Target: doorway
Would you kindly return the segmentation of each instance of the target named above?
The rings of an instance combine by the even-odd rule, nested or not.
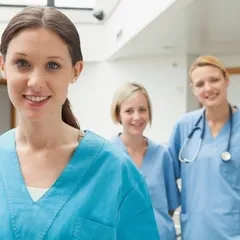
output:
[[[6,80],[0,79],[0,135],[5,132],[15,127],[16,125],[16,118],[15,109],[10,100],[8,96]]]

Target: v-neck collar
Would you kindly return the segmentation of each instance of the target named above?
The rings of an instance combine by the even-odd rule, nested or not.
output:
[[[205,126],[206,136],[204,136],[207,141],[211,141],[218,142],[223,136],[226,137],[226,133],[228,137],[230,132],[230,127],[232,128],[232,133],[233,135],[233,130],[236,116],[240,113],[239,109],[236,110],[236,111],[232,113],[232,126],[229,125],[231,125],[230,122],[230,118],[226,121],[215,137],[212,136],[211,130],[209,126],[207,121],[204,122]]]
[[[147,142],[147,149],[143,157],[142,163],[140,167],[139,168],[140,171],[145,178],[147,178],[152,169],[153,165],[152,156],[155,152],[156,148],[156,146],[150,139],[146,138]],[[120,137],[121,133],[119,133],[116,137],[117,144],[119,145],[122,150],[127,153],[129,157],[131,157],[130,156],[127,149],[122,140]]]
[[[98,138],[93,138],[94,134],[87,131],[81,142],[75,150],[69,162],[53,185],[38,201],[34,202],[30,196],[24,181],[21,170],[16,151],[15,140],[15,130],[11,130],[5,134],[0,139],[0,174],[2,177],[4,188],[7,198],[12,226],[14,233],[16,239],[22,239],[22,232],[32,231],[26,227],[23,223],[31,218],[34,218],[32,232],[33,239],[37,239],[39,240],[43,239],[47,231],[53,222],[59,212],[64,206],[80,183],[84,178],[84,176],[98,155],[103,141]],[[90,147],[94,144],[94,139],[99,142],[95,148]],[[37,217],[39,210],[42,214],[42,217]],[[36,228],[40,230],[36,232]]]

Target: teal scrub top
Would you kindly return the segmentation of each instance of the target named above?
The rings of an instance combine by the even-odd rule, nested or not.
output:
[[[174,210],[180,205],[180,196],[175,177],[173,163],[169,153],[166,148],[161,145],[154,142],[146,138],[147,142],[147,149],[145,154],[143,158],[142,164],[139,170],[140,170],[146,181],[151,197],[154,208],[154,213],[158,228],[161,240],[176,240],[176,233],[173,220],[169,214],[169,211]],[[120,137],[120,133],[118,135],[112,138],[111,140],[115,145],[119,147],[128,154],[127,148],[125,146]]]
[[[205,124],[205,131],[199,153],[195,161],[188,163],[179,162],[178,155],[187,137],[194,127],[199,118],[204,113],[202,109],[185,114],[176,124],[169,142],[169,149],[174,161],[176,176],[181,179],[182,183],[181,198],[181,216],[182,240],[240,240],[240,112],[239,110],[233,114],[232,129],[232,135],[230,141],[230,152],[233,158],[228,162],[224,162],[221,158],[221,153],[226,150],[229,138],[230,124],[229,119],[225,124],[216,137],[212,137],[210,129],[207,122],[200,121],[198,128],[194,133],[185,147],[182,152],[182,158],[192,159],[196,154],[203,127]]]
[[[30,196],[24,181],[21,171],[16,150],[15,141],[15,128],[0,136],[0,239],[13,240],[68,240],[66,239],[90,240],[160,240],[157,229],[150,197],[144,180],[139,172],[124,153],[106,140],[95,134],[87,130],[85,135],[79,145],[75,150],[69,162],[57,180],[52,186],[38,201],[34,202]]]

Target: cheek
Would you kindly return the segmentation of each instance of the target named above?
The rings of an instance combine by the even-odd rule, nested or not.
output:
[[[202,90],[193,90],[193,92],[194,96],[198,99],[204,99],[204,91]]]
[[[26,85],[24,80],[20,79],[9,80],[10,78],[7,81],[7,86],[9,94],[11,97],[15,97],[14,96],[19,94],[19,92],[20,92],[24,89]]]
[[[124,115],[120,115],[120,119],[122,123],[122,125],[128,125],[131,120],[131,117]]]
[[[221,86],[221,90],[224,92],[227,92],[228,86],[228,85],[229,84],[225,83]]]

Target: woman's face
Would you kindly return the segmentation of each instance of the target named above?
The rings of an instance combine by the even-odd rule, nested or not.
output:
[[[5,73],[9,96],[12,102],[20,114],[21,117],[38,121],[52,117],[61,117],[61,112],[62,106],[66,99],[68,90],[69,83],[77,79],[82,69],[82,62],[78,62],[75,66],[72,66],[72,60],[66,44],[57,34],[50,30],[42,28],[36,29],[27,29],[22,31],[18,34],[10,41],[5,58],[5,61],[1,60],[1,66]]]
[[[229,84],[229,80],[225,78],[224,78],[223,74],[221,70],[215,67],[211,66],[203,66],[197,68],[193,71],[191,76],[192,78],[192,86],[194,95],[196,96],[198,100],[203,106],[207,107],[211,107],[221,105],[222,103],[227,101],[227,89]]]
[[[120,107],[120,120],[122,124],[123,128],[123,131],[131,135],[137,136],[142,136],[143,132],[145,129],[149,121],[149,110],[148,103],[147,99],[144,94],[139,91],[135,93],[130,97],[123,102]]]

